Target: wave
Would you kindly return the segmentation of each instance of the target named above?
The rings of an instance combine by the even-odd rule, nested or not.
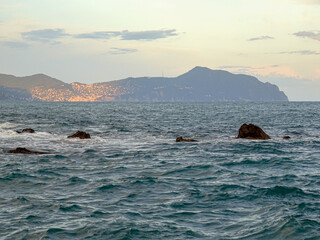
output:
[[[5,176],[0,178],[0,181],[13,181],[21,179],[22,180],[27,181],[29,179],[35,179],[37,178],[33,175],[32,175],[25,173],[20,173],[12,172],[14,173],[10,173]]]
[[[73,205],[61,205],[59,206],[59,210],[61,210],[63,212],[78,212],[82,210],[82,207],[80,205],[76,204],[71,204]]]
[[[96,190],[100,191],[105,192],[103,191],[116,190],[122,188],[122,187],[121,185],[111,184],[108,184],[98,187],[98,189]]]
[[[26,106],[22,104],[18,114],[14,114],[16,105],[1,112],[0,135],[1,150],[0,172],[1,206],[0,238],[9,239],[296,239],[318,239],[320,231],[319,224],[320,204],[319,183],[319,115],[305,119],[305,105],[293,104],[286,105],[255,103],[187,104],[103,104],[31,103]],[[253,141],[234,138],[240,124],[246,121],[252,121],[263,127],[274,138],[269,141]],[[50,151],[54,154],[33,156],[6,154],[6,151],[20,146],[39,151]],[[92,138],[84,140],[66,138],[78,130],[83,130],[91,134]],[[197,144],[179,143],[174,142],[179,135],[200,140]],[[36,130],[36,134],[17,134],[14,130],[20,130],[29,126]],[[319,103],[311,105],[308,111],[318,113]],[[288,107],[295,109],[298,118],[286,113]],[[291,140],[282,140],[283,135],[291,135]]]
[[[3,122],[5,123],[0,123],[0,130],[4,129],[4,130],[16,128],[20,126],[20,124],[8,122]]]
[[[288,216],[281,219],[275,219],[271,226],[266,225],[265,228],[261,229],[258,228],[258,232],[251,234],[246,234],[246,236],[239,239],[298,239],[318,239],[319,235],[318,235],[320,228],[320,222],[316,220],[306,219],[302,219],[297,215],[295,216]]]
[[[312,192],[307,192],[298,187],[280,186],[273,186],[275,187],[265,188],[258,188],[256,192],[257,196],[275,197],[286,198],[292,197],[299,198],[320,197],[319,194],[311,193]]]

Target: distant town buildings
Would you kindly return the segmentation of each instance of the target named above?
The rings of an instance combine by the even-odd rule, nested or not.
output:
[[[62,89],[53,88],[47,89],[43,87],[36,87],[31,90],[32,99],[36,100],[47,101],[55,101],[59,102],[63,101],[68,102],[91,102],[108,101],[112,101],[117,96],[124,94],[126,92],[120,87],[112,87],[105,84],[94,84],[90,85],[79,83],[72,83],[70,88],[60,88]]]

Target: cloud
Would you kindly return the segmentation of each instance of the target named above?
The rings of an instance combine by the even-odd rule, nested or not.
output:
[[[18,41],[4,41],[6,42],[2,42],[2,46],[3,45],[10,48],[17,49],[26,49],[29,45],[26,43]]]
[[[298,75],[295,71],[295,70],[288,66],[276,65],[262,65],[242,66],[234,66],[230,65],[232,66],[222,66],[218,68],[223,69],[231,69],[231,72],[235,73],[246,74],[254,76],[265,76],[269,75],[275,76],[273,77],[280,76],[297,77]]]
[[[309,38],[320,41],[320,31],[302,31],[298,32],[292,34],[298,37]]]
[[[267,36],[259,36],[261,37],[257,37],[248,39],[248,41],[253,41],[262,40],[266,40],[275,39],[273,37]]]
[[[121,32],[117,31],[100,31],[102,32],[98,32],[86,33],[78,34],[74,35],[75,38],[84,39],[109,39],[121,35]]]
[[[33,41],[45,43],[52,43],[54,44],[59,43],[57,40],[69,35],[62,29],[44,29],[40,30],[37,30],[26,32],[21,33],[22,38],[31,41]]]
[[[106,40],[118,37],[122,40],[137,40],[150,41],[179,35],[178,34],[175,29],[163,30],[138,31],[130,31],[126,30],[122,31],[100,31],[84,33],[76,34],[70,34],[66,32],[62,29],[43,29],[41,30],[37,30],[25,32],[21,33],[22,38],[29,41],[40,42],[45,43],[56,44],[60,43],[58,40],[68,36],[78,39],[95,39],[99,40],[103,39]]]
[[[265,67],[258,66],[252,67],[254,66],[243,66],[235,65],[233,66],[219,66],[219,69],[230,69],[245,70],[261,69],[265,69]],[[276,66],[278,65],[273,65]]]
[[[277,53],[278,54],[292,54],[307,55],[320,55],[320,52],[313,51],[307,50],[303,50],[299,51],[295,51],[281,52]]]
[[[177,36],[179,34],[177,34],[175,29],[170,29],[172,30],[159,30],[145,31],[133,32],[127,31],[123,31],[121,35],[122,36],[122,40],[153,40],[157,39],[166,38],[173,36]]]
[[[173,36],[177,36],[178,34],[175,29],[172,29],[168,30],[159,30],[141,31],[131,32],[127,30],[121,31],[107,31],[95,32],[78,34],[74,35],[75,38],[84,39],[109,39],[120,36],[122,40],[154,40],[163,38],[167,38]]]
[[[114,55],[119,55],[133,53],[138,51],[137,49],[125,48],[111,48],[111,51],[110,49],[109,54]]]

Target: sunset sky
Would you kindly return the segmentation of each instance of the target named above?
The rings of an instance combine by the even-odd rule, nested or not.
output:
[[[221,69],[236,73],[244,73],[256,76],[263,82],[267,81],[278,85],[292,101],[307,100],[320,101],[320,0],[63,0],[0,0],[0,73],[22,76],[43,73],[66,82],[77,82],[90,83],[121,79],[126,77],[157,76],[173,77],[181,74],[196,66],[202,66],[214,69]]]

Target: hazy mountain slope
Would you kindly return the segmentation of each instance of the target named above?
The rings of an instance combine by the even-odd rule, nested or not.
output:
[[[175,78],[163,78],[159,77],[153,78],[144,77],[140,78],[129,78],[121,80],[93,84],[89,85],[76,82],[69,84],[42,74],[39,74],[27,77],[15,77],[10,75],[0,74],[0,86],[25,89],[31,94],[33,100],[50,101],[150,101],[154,102],[177,101],[209,102],[214,101],[288,101],[287,96],[275,85],[260,82],[257,78],[247,75],[239,75],[230,73],[226,71],[214,70],[202,67],[196,67],[190,71]]]
[[[66,88],[70,89],[71,88],[70,84],[65,83],[61,81],[43,74],[38,74],[30,76],[22,77],[16,77],[12,75],[0,74],[0,86],[3,86],[13,88],[21,88],[26,89],[30,91],[31,90],[35,87],[42,87],[49,88],[62,89]]]
[[[30,101],[32,98],[31,94],[26,90],[25,89],[13,88],[9,88],[1,86],[0,87],[0,100],[11,101]]]
[[[114,86],[121,86],[127,90],[126,94],[118,95],[115,100],[122,101],[206,101],[288,101],[287,97],[283,92],[279,91],[278,87],[269,83],[262,83],[257,78],[247,75],[238,75],[227,72],[228,71],[213,70],[201,67],[196,67],[190,71],[175,78],[130,78],[122,80],[105,83]]]

